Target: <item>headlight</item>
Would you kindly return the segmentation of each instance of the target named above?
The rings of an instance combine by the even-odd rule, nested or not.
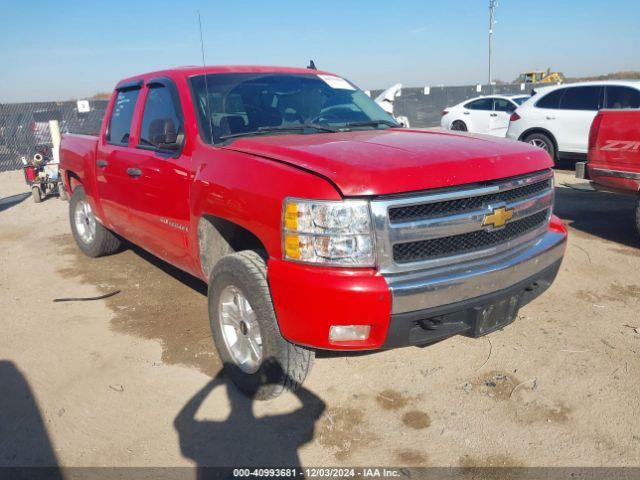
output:
[[[317,201],[293,199],[286,199],[283,208],[283,247],[285,259],[309,263],[345,266],[375,266],[374,243],[369,203],[362,200],[328,201]]]

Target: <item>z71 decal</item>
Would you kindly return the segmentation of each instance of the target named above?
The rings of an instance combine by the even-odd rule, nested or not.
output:
[[[608,140],[602,148],[601,146],[601,150],[606,151],[630,151],[634,152],[636,151],[640,151],[640,141],[632,141],[612,140]]]

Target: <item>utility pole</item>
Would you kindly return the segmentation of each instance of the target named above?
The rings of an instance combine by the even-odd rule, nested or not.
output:
[[[488,77],[489,91],[491,95],[493,93],[492,76],[492,46],[493,28],[495,24],[495,10],[498,5],[498,0],[489,0],[489,10],[488,51]]]

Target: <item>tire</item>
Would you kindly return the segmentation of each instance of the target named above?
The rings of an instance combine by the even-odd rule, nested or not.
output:
[[[224,366],[225,372],[237,387],[246,395],[257,400],[264,400],[274,398],[281,394],[285,389],[294,390],[300,386],[310,371],[315,355],[315,351],[292,344],[283,338],[278,326],[267,280],[267,270],[265,262],[261,256],[252,251],[243,251],[225,256],[216,264],[211,275],[208,294],[209,314],[213,338]],[[259,345],[260,356],[250,354],[246,363],[241,362],[238,358],[243,350],[241,344],[251,343],[254,339],[253,346]],[[242,321],[238,322],[231,317],[242,316],[244,301],[241,297],[247,300],[250,314],[245,316],[248,320],[242,329]],[[233,336],[238,340],[232,345]],[[256,352],[256,348],[244,350]],[[256,340],[256,332],[260,338]]]
[[[36,186],[35,186],[31,188],[32,196],[32,197],[35,203],[41,203],[43,199],[43,197],[40,188]]]
[[[464,122],[460,120],[455,120],[451,125],[451,130],[454,131],[458,131],[467,132],[468,130],[467,126]]]
[[[98,257],[114,253],[121,247],[121,241],[116,235],[97,221],[86,198],[83,187],[77,187],[73,192],[69,205],[69,212],[71,231],[78,246],[88,257]]]
[[[526,136],[523,141],[543,149],[547,152],[555,164],[557,159],[555,154],[557,154],[554,142],[548,135],[541,133],[534,133]]]
[[[60,200],[65,201],[69,200],[68,199],[68,195],[64,185],[62,182],[59,182],[58,185],[58,192]]]
[[[640,234],[640,197],[637,202],[635,214],[635,219],[636,229],[639,236]]]

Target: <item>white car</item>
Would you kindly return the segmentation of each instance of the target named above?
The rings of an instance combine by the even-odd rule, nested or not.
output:
[[[640,108],[640,81],[603,81],[599,82],[586,82],[537,88],[534,95],[520,106],[511,116],[507,136],[509,138],[526,142],[545,149],[554,160],[563,157],[583,158],[588,153],[588,137],[591,124],[598,110],[602,108],[614,109],[629,108]]]
[[[441,127],[450,130],[465,131],[504,137],[506,133],[510,117],[519,105],[529,98],[529,95],[494,95],[472,98],[442,111]]]

